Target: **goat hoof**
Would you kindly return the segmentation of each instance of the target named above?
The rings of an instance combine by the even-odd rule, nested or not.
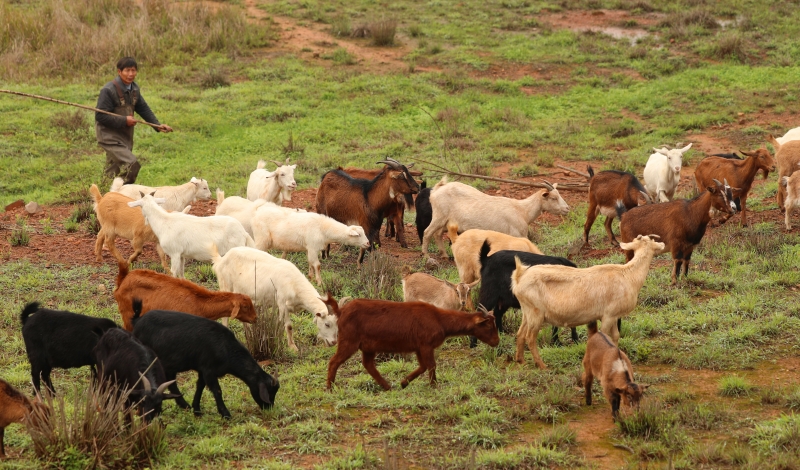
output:
[[[408,386],[408,381],[404,380],[401,383],[401,388],[404,389]],[[388,388],[387,389],[388,391]]]

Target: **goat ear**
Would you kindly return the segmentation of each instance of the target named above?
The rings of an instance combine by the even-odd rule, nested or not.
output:
[[[550,194],[549,191],[550,190],[545,190],[542,194],[543,198],[548,198]]]
[[[269,395],[266,385],[262,382],[263,383],[259,383],[259,396],[263,402],[267,403],[272,404]]]
[[[708,186],[707,189],[712,194],[716,192],[716,187],[712,186]]]
[[[240,308],[240,304],[238,301],[234,301],[233,304],[233,309],[231,313],[230,318],[233,319],[237,317],[239,313]]]
[[[354,229],[351,229],[348,233],[349,236],[358,237],[359,235],[358,231]]]
[[[322,314],[320,312],[316,312],[315,317],[317,317],[322,318]]]
[[[399,177],[404,176],[402,172],[391,172],[391,178],[396,179],[401,178]]]
[[[155,197],[156,190],[155,192],[155,190],[151,192],[150,195],[150,196]]]
[[[650,387],[650,385],[648,384],[638,384],[639,387],[643,394],[646,390],[646,389]]]
[[[141,191],[139,191],[140,197],[144,198],[145,194]]]
[[[477,285],[480,281],[480,279],[468,284],[467,283],[467,287],[471,289],[472,288]]]

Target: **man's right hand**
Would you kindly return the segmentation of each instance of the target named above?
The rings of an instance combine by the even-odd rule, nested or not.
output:
[[[136,121],[134,117],[132,116],[126,116],[126,125],[129,127],[131,127],[136,125]]]

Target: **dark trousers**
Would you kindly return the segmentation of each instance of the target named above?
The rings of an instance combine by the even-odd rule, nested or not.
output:
[[[119,176],[123,178],[125,184],[133,184],[137,177],[141,167],[135,156],[130,149],[121,144],[108,144],[98,143],[106,152],[106,166],[104,172],[110,179]]]

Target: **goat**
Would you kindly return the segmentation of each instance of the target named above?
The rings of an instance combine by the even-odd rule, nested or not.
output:
[[[134,200],[138,200],[142,198],[144,194],[150,194],[156,197],[165,199],[162,209],[173,212],[182,212],[192,202],[198,200],[207,200],[212,196],[206,180],[192,177],[189,182],[178,186],[173,186],[151,187],[134,184],[123,185],[123,178],[115,178],[109,192],[117,192]]]
[[[14,423],[22,423],[33,414],[37,417],[45,418],[49,416],[49,409],[43,404],[37,390],[35,400],[30,400],[22,393],[4,380],[0,379],[0,460],[6,459],[4,440],[4,432],[6,427]]]
[[[775,149],[775,159],[777,163],[779,178],[779,182],[785,177],[789,177],[797,170],[800,163],[800,140],[791,140],[787,141],[782,145],[770,134],[768,138]],[[779,184],[776,199],[781,212],[785,209],[784,201],[786,197],[786,188]]]
[[[307,212],[305,209],[283,207],[260,198],[253,201],[236,196],[226,197],[224,192],[217,188],[217,205],[215,215],[231,216],[240,222],[247,233],[253,238],[252,220],[255,216],[258,209],[264,205],[288,212]]]
[[[481,269],[479,254],[483,243],[488,242],[492,248],[491,254],[504,250],[515,250],[539,254],[543,254],[536,245],[526,238],[522,237],[515,237],[490,230],[473,229],[465,231],[459,236],[458,231],[458,224],[454,222],[448,224],[448,236],[451,241],[451,248],[461,283],[472,283],[481,279],[480,274]]]
[[[139,413],[147,423],[162,413],[162,404],[164,399],[177,399],[180,395],[164,393],[168,386],[176,381],[166,381],[164,371],[154,352],[145,346],[128,332],[118,329],[109,329],[101,336],[93,350],[97,363],[98,373],[102,382],[106,384],[115,384],[120,393],[129,392],[126,404],[129,408],[138,403]]]
[[[316,197],[316,212],[330,217],[347,225],[361,225],[370,243],[370,249],[379,243],[380,227],[385,216],[395,206],[398,195],[405,194],[416,194],[419,190],[419,186],[406,167],[395,160],[387,159],[376,163],[387,165],[373,180],[353,178],[342,170],[331,170],[323,175]],[[363,261],[365,251],[363,248],[359,255],[359,264]]]
[[[114,244],[117,236],[130,240],[134,250],[126,262],[131,263],[137,259],[142,252],[144,243],[154,242],[164,271],[169,269],[165,254],[150,226],[146,224],[141,210],[126,205],[134,200],[117,192],[110,192],[102,197],[96,184],[90,186],[90,193],[94,201],[94,210],[101,228],[97,235],[95,246],[95,255],[98,262],[102,262],[102,247],[104,243],[113,256],[120,262],[124,260]],[[187,206],[183,210],[186,214],[192,206]]]
[[[97,318],[70,312],[40,308],[36,301],[25,305],[20,317],[22,328],[22,334],[31,368],[31,373],[34,389],[39,392],[41,380],[51,391],[55,391],[50,378],[52,368],[75,368],[89,365],[93,376],[96,376],[95,366],[96,362],[92,351],[98,340],[97,333],[118,327],[111,319]]]
[[[470,296],[470,291],[479,281],[468,284],[462,282],[457,284],[423,273],[411,272],[409,268],[405,266],[402,274],[403,302],[418,301],[426,302],[443,309],[470,311],[474,309]]]
[[[319,253],[332,243],[359,247],[363,249],[369,248],[369,241],[362,227],[358,225],[346,225],[325,215],[314,213],[290,211],[270,204],[259,207],[251,221],[255,242],[255,247],[262,250],[275,249],[292,252],[301,251],[307,252],[309,278],[316,279],[317,284],[322,284],[321,271],[321,264],[319,260]]]
[[[589,232],[598,215],[602,214],[606,217],[604,225],[610,242],[614,247],[619,245],[612,231],[612,223],[617,214],[617,204],[622,204],[627,210],[639,205],[639,196],[643,195],[647,204],[652,202],[644,187],[636,177],[631,173],[615,170],[600,171],[596,176],[591,166],[587,166],[589,177],[589,206],[586,221],[584,227],[584,245],[589,245]]]
[[[385,214],[386,220],[386,229],[384,236],[388,238],[392,237],[396,237],[396,241],[404,248],[408,247],[405,237],[404,223],[403,220],[405,210],[414,206],[414,199],[411,193],[397,194],[394,207],[389,209]],[[342,170],[354,178],[373,180],[383,170],[375,169],[370,170],[349,167]],[[414,164],[407,165],[409,173],[412,177],[417,177],[422,175],[423,173],[419,171],[410,171]]]
[[[289,158],[287,158],[284,164],[276,161],[271,161],[278,166],[274,172],[270,172],[264,169],[267,164],[261,159],[257,164],[257,169],[252,172],[249,179],[247,189],[247,199],[253,201],[261,199],[280,205],[285,201],[292,201],[292,192],[296,189],[297,184],[294,178],[294,172],[296,165],[289,165]]]
[[[186,259],[193,259],[201,261],[207,261],[211,258],[208,248],[213,244],[223,254],[231,248],[239,246],[254,246],[254,241],[237,220],[231,217],[221,216],[197,217],[180,213],[168,213],[158,205],[164,200],[157,199],[150,195],[146,195],[142,199],[128,203],[128,207],[142,207],[142,212],[147,222],[152,228],[164,250],[171,257],[171,271],[174,277],[184,278],[184,264]]]
[[[132,331],[133,327],[132,319],[134,314],[131,306],[133,299],[142,299],[142,314],[155,310],[169,310],[180,311],[212,320],[234,318],[245,323],[254,323],[257,317],[254,305],[249,296],[230,292],[215,292],[184,279],[178,279],[146,269],[138,269],[129,272],[127,263],[120,262],[114,295],[125,330]]]
[[[649,386],[645,384],[635,384],[633,377],[633,370],[631,362],[626,354],[613,344],[603,332],[598,332],[597,321],[591,321],[588,325],[588,339],[583,360],[583,368],[582,383],[585,389],[585,401],[587,406],[592,405],[592,386],[595,377],[599,378],[606,400],[611,404],[613,420],[617,420],[621,401],[627,406],[638,406],[642,395]]]
[[[337,341],[337,327],[335,318],[326,305],[325,301],[295,265],[289,261],[277,258],[256,249],[242,247],[232,249],[222,258],[216,252],[212,258],[213,268],[218,280],[221,291],[237,292],[251,297],[258,307],[277,307],[280,317],[284,323],[289,347],[297,353],[298,349],[293,340],[292,324],[290,314],[304,310],[311,312],[318,330],[318,338],[328,345],[334,345]]]
[[[766,148],[760,148],[752,152],[739,151],[748,157],[744,160],[736,160],[717,157],[708,157],[702,160],[695,170],[695,180],[697,189],[711,186],[714,179],[727,181],[733,187],[732,192],[734,199],[738,199],[737,207],[740,207],[742,218],[741,224],[747,226],[746,201],[757,172],[762,169],[766,175],[775,169],[775,161]]]
[[[635,252],[633,259],[624,265],[609,264],[592,266],[588,268],[577,268],[549,265],[525,266],[517,256],[511,278],[512,293],[520,302],[523,318],[516,339],[516,362],[524,363],[524,348],[526,341],[538,368],[547,368],[538,353],[537,338],[540,329],[544,323],[564,327],[572,327],[600,319],[604,331],[616,344],[619,339],[617,320],[631,313],[636,306],[639,292],[646,279],[652,258],[664,248],[664,243],[657,242],[647,236],[640,236],[628,243],[620,243],[621,249]]]
[[[422,245],[422,254],[427,256],[429,240],[434,239],[442,256],[446,258],[447,254],[441,236],[449,223],[456,223],[461,231],[473,229],[493,230],[515,237],[527,237],[529,225],[544,211],[559,215],[566,215],[570,208],[557,191],[557,184],[551,185],[545,182],[549,189],[543,189],[522,200],[487,195],[472,187],[459,182],[448,182],[446,176],[432,188],[430,199],[432,210],[432,221],[425,230]]]
[[[775,139],[779,145],[783,145],[788,142],[796,140],[800,140],[800,127],[796,127],[787,131],[785,135],[781,137]],[[777,147],[776,150],[777,152]]]
[[[792,229],[791,228],[790,218],[793,211],[800,208],[800,171],[796,171],[789,177],[783,176],[780,181],[780,185],[784,187],[787,195],[784,202],[785,206],[785,224],[787,231]]]
[[[154,351],[162,364],[167,381],[175,381],[177,373],[191,370],[198,371],[197,385],[192,406],[195,415],[201,415],[200,402],[204,388],[208,387],[214,396],[218,412],[224,418],[231,418],[230,413],[224,403],[218,379],[228,374],[235,376],[247,385],[254,400],[261,409],[272,408],[280,385],[278,381],[262,369],[244,345],[240,343],[233,332],[219,323],[200,317],[180,312],[155,310],[141,318],[141,303],[136,298],[133,302],[134,318],[134,335],[141,343]],[[185,409],[190,407],[182,396],[176,396],[175,401],[178,406]],[[177,383],[173,382],[168,386],[173,395],[181,395]]]
[[[731,189],[727,183],[723,184],[716,180],[712,180],[712,185],[692,200],[678,200],[667,203],[635,207],[621,215],[620,232],[622,241],[631,242],[639,235],[650,234],[658,235],[665,246],[665,250],[670,250],[674,265],[672,272],[672,284],[676,284],[682,264],[684,279],[688,273],[688,267],[694,247],[699,244],[711,219],[710,211],[711,207],[725,214],[733,214],[737,210]],[[629,249],[626,253],[626,258],[629,262],[635,256]]]
[[[651,154],[645,167],[644,172],[645,187],[648,194],[653,201],[662,202],[667,202],[671,201],[680,180],[680,173],[683,154],[691,148],[691,143],[680,149],[673,149],[669,150],[665,148],[660,149],[652,148],[656,153]]]
[[[428,369],[431,385],[436,383],[436,366],[434,352],[448,337],[472,335],[493,347],[500,343],[494,317],[486,311],[474,314],[438,308],[425,302],[395,302],[380,300],[357,299],[349,302],[341,310],[334,303],[329,304],[338,316],[339,340],[336,352],[329,361],[326,388],[330,390],[339,367],[358,350],[362,351],[362,363],[369,373],[386,391],[392,387],[381,375],[375,365],[376,353],[416,353],[420,365],[400,383],[403,389],[414,379]]]
[[[479,294],[479,305],[483,305],[487,310],[492,311],[496,320],[498,332],[504,332],[503,323],[503,318],[507,310],[511,308],[521,309],[519,302],[512,292],[511,285],[511,275],[516,267],[515,258],[519,258],[527,266],[542,265],[559,265],[573,267],[577,267],[573,262],[565,258],[549,256],[525,251],[515,251],[511,250],[495,251],[488,240],[483,242],[479,255],[479,264],[482,282]],[[552,341],[558,344],[558,327],[553,326]],[[577,329],[573,327],[571,331],[572,341],[578,343]],[[478,341],[471,339],[470,347],[475,347]]]
[[[415,200],[415,207],[416,213],[415,224],[420,242],[420,244],[423,240],[425,229],[429,226],[432,219],[432,209],[430,201],[431,188],[427,188],[427,184],[424,180],[420,185],[420,190]]]

